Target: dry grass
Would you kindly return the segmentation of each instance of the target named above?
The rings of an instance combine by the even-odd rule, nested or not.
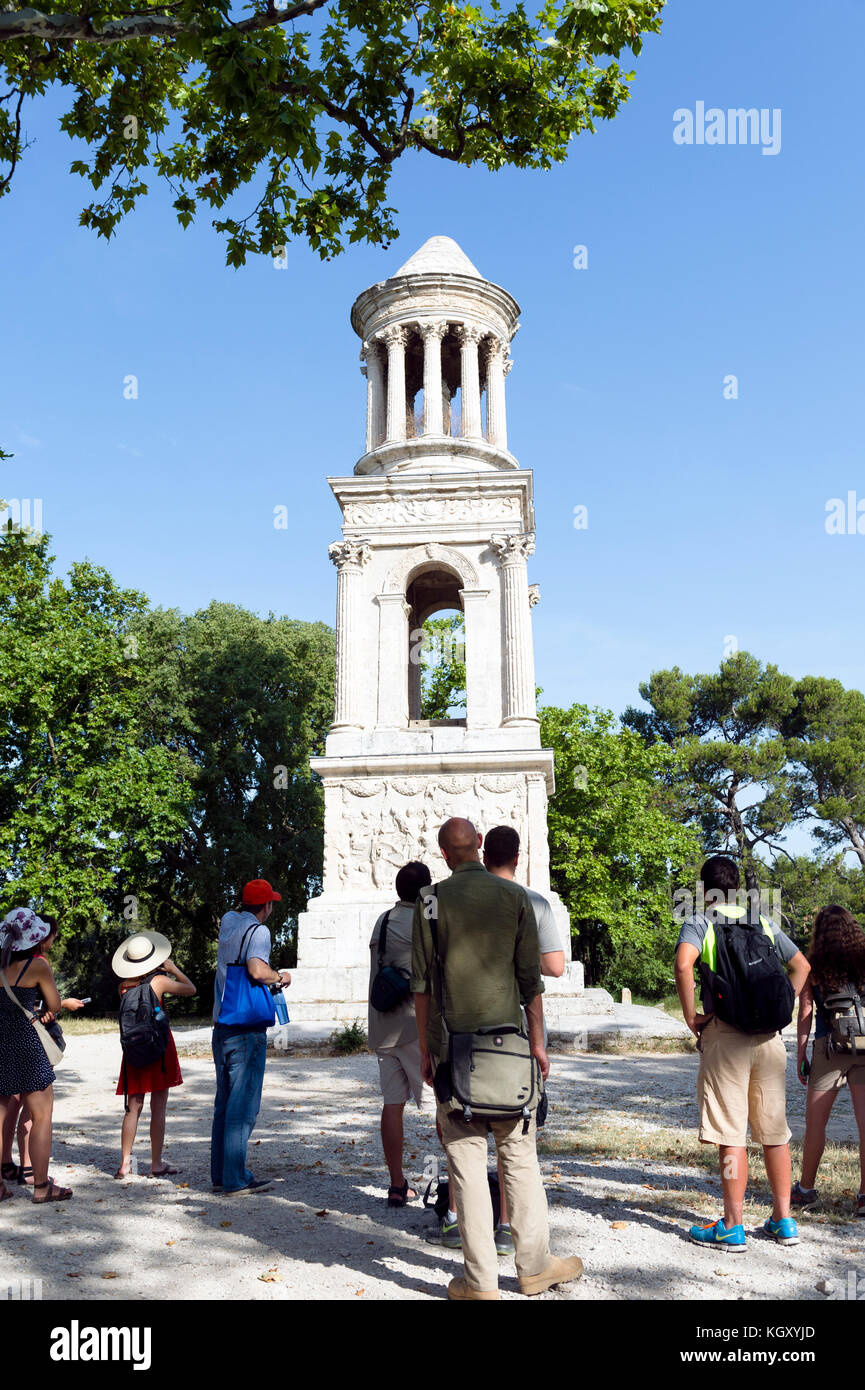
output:
[[[647,1054],[673,1054],[690,1053],[695,1051],[695,1041],[691,1036],[650,1038],[632,1037],[626,1035],[619,1037],[599,1036],[590,1042],[589,1051],[615,1055],[625,1055],[634,1053]]]
[[[581,1127],[554,1134],[548,1132],[539,1136],[538,1149],[543,1155],[614,1161],[642,1160],[647,1164],[646,1179],[652,1179],[651,1164],[703,1170],[715,1177],[718,1172],[717,1149],[712,1145],[701,1144],[693,1132],[670,1128],[643,1129],[639,1124],[628,1126],[589,1116]],[[850,1221],[859,1187],[859,1149],[855,1144],[827,1143],[818,1178],[821,1203],[808,1213],[808,1221],[841,1225]],[[745,1210],[746,1221],[758,1220],[771,1200],[760,1147],[750,1143],[748,1150],[750,1177]],[[655,1191],[649,1181],[639,1189],[639,1199],[647,1205],[669,1200],[670,1191],[659,1185]],[[686,1192],[677,1187],[675,1199],[692,1198],[695,1205],[717,1207],[717,1197],[704,1191]],[[791,1148],[794,1175],[801,1171],[802,1145],[792,1141]]]
[[[87,1008],[72,1015],[64,1010],[58,1017],[65,1036],[83,1036],[118,1032],[118,1019],[116,1014],[105,1016],[95,1016],[88,1014]],[[185,1030],[211,1026],[211,1016],[184,1015],[176,1019],[170,1019],[172,1030],[176,1036],[182,1036]]]
[[[84,1036],[94,1034],[104,1034],[118,1031],[118,1022],[116,1017],[87,1017],[85,1013],[78,1013],[72,1015],[63,1010],[58,1019],[65,1036]]]

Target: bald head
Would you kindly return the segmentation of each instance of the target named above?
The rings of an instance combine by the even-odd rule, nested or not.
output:
[[[438,842],[448,866],[452,868],[461,863],[479,860],[479,849],[481,838],[474,825],[467,819],[455,817],[445,822],[438,833]]]

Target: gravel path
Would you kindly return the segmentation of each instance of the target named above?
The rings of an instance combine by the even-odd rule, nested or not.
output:
[[[114,1034],[70,1038],[67,1062],[58,1070],[53,1173],[76,1192],[72,1201],[36,1209],[18,1187],[15,1200],[0,1205],[0,1248],[4,1280],[41,1279],[43,1299],[130,1299],[442,1298],[462,1259],[432,1242],[434,1219],[418,1205],[390,1212],[383,1202],[385,1177],[379,1150],[377,1065],[369,1055],[343,1059],[280,1057],[268,1061],[262,1111],[250,1151],[255,1173],[275,1179],[268,1195],[215,1197],[209,1186],[209,1133],[213,1088],[212,1062],[204,1057],[183,1057],[184,1084],[169,1102],[167,1155],[182,1172],[173,1180],[111,1179],[118,1162],[122,1101],[114,1096],[120,1046]],[[685,1236],[688,1222],[716,1215],[718,1183],[703,1171],[646,1161],[544,1157],[554,1251],[581,1254],[587,1269],[582,1281],[542,1296],[549,1300],[657,1298],[822,1299],[818,1279],[845,1289],[852,1268],[865,1275],[865,1222],[831,1225],[805,1218],[800,1246],[786,1250],[755,1237],[742,1257],[695,1250]],[[583,1054],[553,1058],[550,1135],[602,1110],[618,1123],[694,1128],[696,1056]],[[405,1109],[411,1176],[422,1172],[426,1155],[437,1153],[432,1113]],[[839,1098],[830,1138],[855,1138],[849,1096]],[[790,1123],[797,1137],[803,1131],[803,1091],[789,1066]],[[502,1297],[519,1299],[512,1260],[501,1260]],[[136,1152],[142,1175],[149,1168],[145,1112]],[[707,1194],[701,1210],[693,1193]]]

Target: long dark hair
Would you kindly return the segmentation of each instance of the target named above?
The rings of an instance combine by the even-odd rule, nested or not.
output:
[[[844,984],[851,983],[861,991],[865,986],[865,933],[855,917],[844,907],[834,904],[822,908],[815,919],[808,955],[813,983],[825,994],[841,988]]]

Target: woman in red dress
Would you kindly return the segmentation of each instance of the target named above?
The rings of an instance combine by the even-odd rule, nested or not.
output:
[[[121,1133],[121,1163],[114,1176],[119,1179],[130,1175],[132,1167],[132,1151],[146,1095],[150,1095],[151,1178],[167,1177],[179,1171],[165,1162],[162,1155],[164,1141],[168,1090],[183,1081],[173,1036],[169,1030],[168,1046],[163,1057],[145,1067],[136,1067],[122,1062],[116,1094],[128,1096],[128,1110],[124,1117]],[[121,997],[129,989],[148,979],[160,1009],[166,994],[192,998],[197,992],[194,984],[170,959],[170,943],[159,932],[143,931],[128,939],[115,954],[111,967],[123,982],[118,986]]]

